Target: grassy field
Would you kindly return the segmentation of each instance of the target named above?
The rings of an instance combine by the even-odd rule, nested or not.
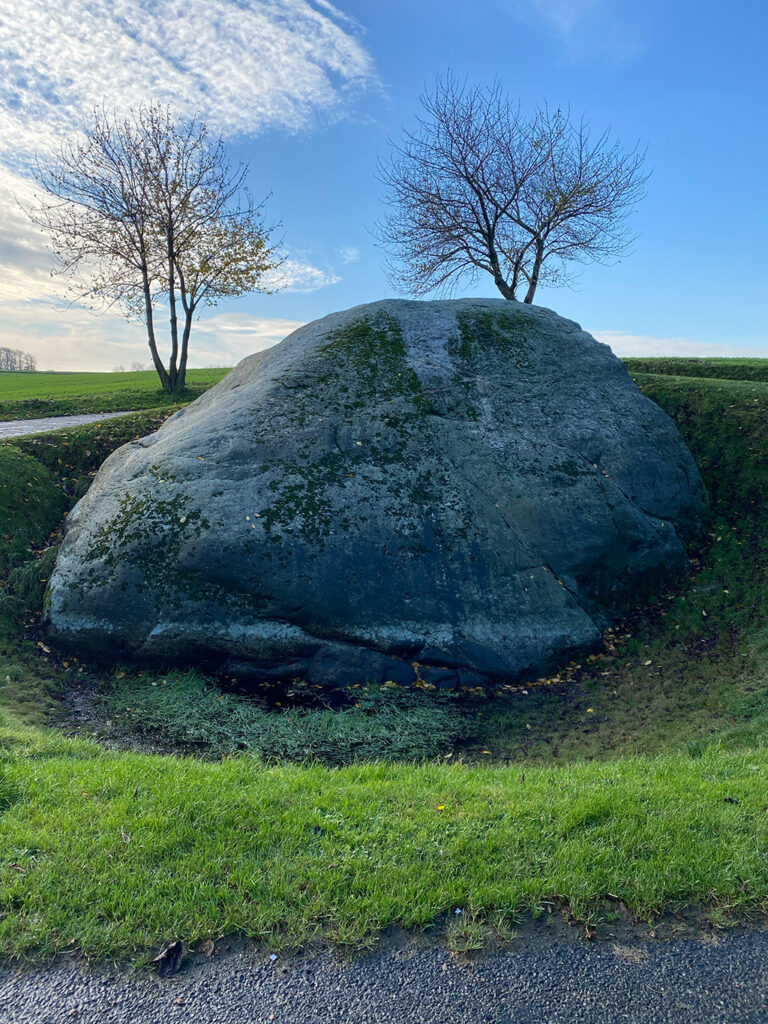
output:
[[[90,956],[144,956],[161,942],[181,936],[188,944],[241,932],[277,948],[300,945],[318,936],[359,946],[391,923],[423,928],[442,921],[443,937],[456,950],[478,948],[492,933],[511,942],[518,915],[556,908],[590,928],[623,912],[643,919],[702,905],[715,926],[768,911],[766,783],[768,779],[768,383],[745,377],[745,366],[717,363],[717,376],[676,376],[664,360],[656,374],[633,372],[640,386],[674,418],[702,469],[713,505],[705,543],[693,556],[690,577],[606,635],[604,650],[550,677],[482,696],[354,687],[327,706],[308,690],[268,688],[259,701],[226,691],[193,672],[151,673],[86,665],[50,651],[36,626],[63,513],[82,492],[109,449],[154,427],[165,413],[159,411],[0,445],[0,544],[4,579],[0,610],[0,953],[31,956],[78,948]]]
[[[708,379],[716,378],[751,381],[768,381],[768,359],[744,358],[704,358],[659,357],[655,358],[628,358],[623,361],[631,373],[649,373]]]
[[[223,378],[229,369],[191,369],[187,371],[187,388],[183,396],[167,395],[162,389],[155,371],[100,373],[37,372],[33,373],[0,372],[0,421],[75,414],[137,410],[162,407],[193,399]]]

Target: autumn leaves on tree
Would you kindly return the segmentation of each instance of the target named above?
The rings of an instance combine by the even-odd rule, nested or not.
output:
[[[254,291],[269,291],[266,275],[281,262],[262,219],[263,203],[254,204],[244,186],[248,167],[229,165],[221,138],[211,138],[206,124],[196,119],[175,119],[168,107],[152,103],[121,117],[98,109],[85,132],[64,142],[55,160],[37,168],[36,178],[45,196],[30,216],[49,233],[59,272],[73,279],[75,299],[105,306],[119,305],[128,316],[143,318],[153,363],[166,392],[184,390],[192,321],[201,306]],[[156,327],[158,303],[168,304],[170,353],[166,365],[160,353]]]

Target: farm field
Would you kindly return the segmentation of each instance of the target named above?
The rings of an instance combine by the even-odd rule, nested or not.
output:
[[[87,373],[45,372],[28,373],[12,372],[0,372],[0,421],[86,413],[115,412],[161,407],[196,398],[226,375],[228,368],[213,369],[191,369],[187,371],[187,388],[184,395],[168,395],[161,389],[156,371]]]
[[[691,911],[717,929],[768,912],[766,783],[768,774],[768,382],[757,377],[765,361],[701,360],[697,377],[670,360],[627,361],[641,389],[672,416],[700,466],[711,500],[710,520],[687,577],[605,634],[604,647],[556,675],[484,694],[353,687],[324,702],[296,683],[249,698],[193,671],[153,672],[80,663],[49,648],[38,624],[64,516],[111,449],[158,426],[163,410],[0,444],[0,953],[34,958],[73,948],[93,957],[129,955],[142,963],[168,938],[183,937],[187,944],[243,933],[276,949],[298,947],[318,938],[359,948],[391,925],[431,930],[459,952],[514,941],[515,923],[521,915],[558,912],[591,932],[620,916],[649,921]]]
[[[720,378],[733,380],[758,381],[768,381],[768,359],[750,358],[701,358],[667,357],[643,358],[635,357],[622,360],[631,373],[651,373],[696,378]]]

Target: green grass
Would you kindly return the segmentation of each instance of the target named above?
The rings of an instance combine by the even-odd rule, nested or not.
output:
[[[9,446],[0,446],[0,572],[8,570],[15,557],[27,552],[33,544],[40,545],[59,523],[67,507],[66,499],[51,473],[35,459],[18,448]]]
[[[705,545],[695,555],[689,579],[613,630],[602,653],[546,679],[482,696],[351,689],[335,711],[300,693],[265,693],[263,701],[241,697],[192,672],[157,673],[98,669],[47,651],[36,624],[57,538],[54,513],[4,555],[10,568],[0,606],[0,952],[38,956],[77,947],[90,956],[144,955],[163,941],[247,934],[276,948],[320,937],[357,945],[391,924],[421,928],[448,917],[445,939],[456,950],[480,949],[487,927],[512,936],[516,917],[554,903],[589,925],[611,916],[619,902],[640,918],[703,904],[716,922],[768,911],[766,783],[768,771],[768,382],[729,379],[723,372],[713,379],[634,373],[642,389],[674,418],[702,469],[713,504]],[[97,465],[113,446],[148,430],[165,414],[157,412],[0,446],[0,500],[14,517],[31,499],[47,509],[55,492],[67,506],[82,493]],[[74,693],[100,739],[184,753],[184,757],[104,747],[94,740],[73,737],[65,693]]]
[[[119,670],[105,678],[91,697],[96,735],[105,734],[111,739],[139,738],[152,745],[195,752],[208,757],[218,757],[244,751],[265,760],[297,761],[318,760],[328,766],[375,760],[430,759],[450,750],[467,731],[474,732],[468,715],[463,714],[456,696],[399,689],[353,688],[345,695],[336,694],[339,707],[324,706],[314,687],[295,687],[286,697],[280,690],[281,704],[227,693],[195,672],[141,673]]]
[[[459,911],[474,917],[513,919],[555,898],[585,923],[595,921],[608,894],[641,917],[701,900],[741,915],[765,910],[768,876],[765,788],[768,752],[729,755],[715,750],[700,758],[627,759],[607,764],[527,769],[454,765],[360,765],[332,770],[316,765],[271,767],[246,756],[213,764],[144,754],[104,752],[93,744],[7,730],[4,745],[2,879],[1,951],[17,954],[77,949],[94,958],[153,948],[179,936],[189,943],[242,932],[277,949],[321,936],[344,944],[362,944],[393,921],[410,928],[428,927],[441,913]]]
[[[70,506],[83,495],[101,464],[112,451],[130,441],[154,432],[171,413],[180,407],[180,402],[170,406],[153,409],[77,427],[64,428],[42,434],[17,437],[0,443],[0,450],[16,450],[33,459],[52,474]]]
[[[0,421],[77,414],[135,410],[171,406],[179,402],[192,400],[223,378],[230,371],[224,369],[189,369],[186,376],[187,386],[183,395],[168,395],[162,389],[155,371],[99,373],[68,373],[50,372],[28,373],[0,372]]]
[[[11,712],[16,720],[31,725],[44,725],[60,720],[65,709],[60,697],[63,690],[71,688],[80,672],[76,668],[69,672],[63,664],[52,665],[37,630],[45,586],[53,564],[61,531],[63,514],[85,493],[100,463],[119,445],[155,430],[172,409],[143,412],[98,423],[0,443],[0,578],[5,576],[4,585],[0,585],[0,708]]]

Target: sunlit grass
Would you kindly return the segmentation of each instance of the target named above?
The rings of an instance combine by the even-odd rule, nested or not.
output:
[[[299,945],[318,935],[355,944],[390,924],[424,928],[446,910],[487,918],[500,913],[508,922],[554,898],[584,922],[598,922],[604,900],[620,901],[640,917],[703,902],[741,915],[764,910],[768,891],[768,817],[765,812],[766,750],[737,755],[712,749],[698,758],[624,759],[604,764],[538,768],[368,764],[332,770],[318,766],[267,766],[247,756],[210,764],[191,759],[102,752],[95,745],[11,729],[5,730],[0,857],[0,952],[50,952],[75,946],[90,956],[121,955],[181,936],[188,942],[240,932],[274,946]]]
[[[155,371],[71,373],[40,372],[34,373],[0,372],[0,420],[24,419],[75,414],[133,410],[161,407],[192,400],[223,378],[229,370],[223,369],[189,369],[186,375],[187,387],[183,395],[168,395],[163,391]]]

